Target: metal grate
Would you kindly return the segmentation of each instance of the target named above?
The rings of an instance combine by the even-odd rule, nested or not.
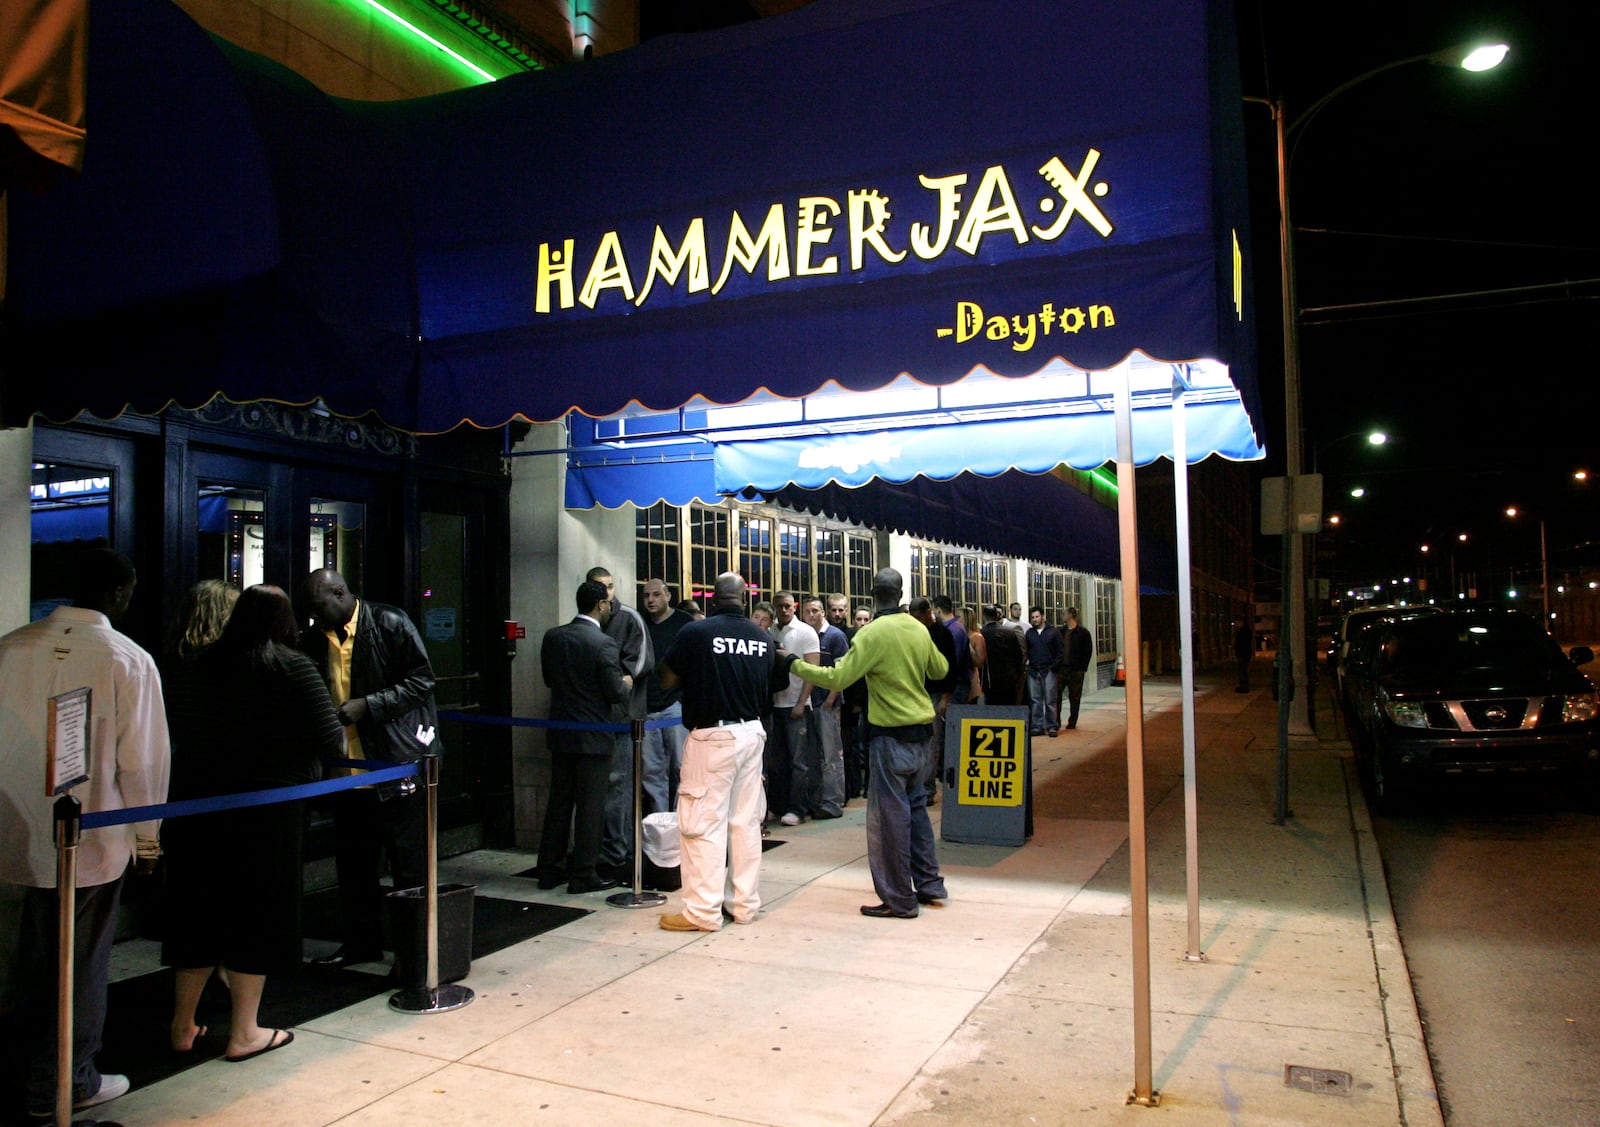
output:
[[[1287,1087],[1314,1093],[1351,1096],[1352,1078],[1348,1072],[1336,1070],[1294,1065],[1285,1065],[1284,1082]]]

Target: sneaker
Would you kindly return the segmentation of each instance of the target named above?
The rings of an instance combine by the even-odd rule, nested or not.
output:
[[[127,1093],[131,1087],[130,1079],[124,1074],[101,1074],[100,1087],[95,1093],[76,1100],[73,1105],[74,1111],[79,1111],[109,1102]],[[54,1117],[54,1109],[45,1111],[31,1110],[30,1117],[37,1120],[48,1120]]]
[[[782,816],[779,820],[782,825],[789,827],[797,826],[803,821],[802,816],[792,812],[782,814]]]

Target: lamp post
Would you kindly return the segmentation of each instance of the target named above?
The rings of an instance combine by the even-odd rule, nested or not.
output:
[[[1289,734],[1310,735],[1305,654],[1306,604],[1304,549],[1294,504],[1296,479],[1301,476],[1302,458],[1297,289],[1290,198],[1290,143],[1323,108],[1346,91],[1387,71],[1415,63],[1430,63],[1478,71],[1489,69],[1501,63],[1509,49],[1503,44],[1488,46],[1469,44],[1402,58],[1365,71],[1323,95],[1287,124],[1283,98],[1246,97],[1246,101],[1268,106],[1275,130],[1280,247],[1280,264],[1284,351],[1286,481],[1283,537],[1283,628],[1280,640],[1280,760],[1286,758]],[[1284,820],[1286,799],[1281,781],[1277,820]]]
[[[1548,575],[1548,561],[1545,520],[1538,516],[1541,566],[1541,583],[1544,625],[1545,631],[1550,631],[1549,580]],[[1517,518],[1523,511],[1512,505],[1504,511],[1508,517]]]

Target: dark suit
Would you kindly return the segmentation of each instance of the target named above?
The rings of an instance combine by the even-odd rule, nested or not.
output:
[[[551,785],[538,856],[541,878],[560,879],[570,835],[573,855],[564,875],[575,881],[593,881],[604,824],[607,781],[616,737],[610,732],[550,730],[547,740],[552,753]],[[613,706],[626,699],[629,690],[623,681],[619,647],[592,620],[579,616],[568,624],[548,630],[541,645],[541,672],[552,693],[549,719],[605,724],[614,720]]]

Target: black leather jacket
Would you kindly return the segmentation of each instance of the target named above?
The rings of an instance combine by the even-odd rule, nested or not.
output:
[[[408,762],[442,753],[434,695],[435,679],[422,639],[411,621],[398,607],[362,600],[359,606],[351,665],[350,697],[365,697],[369,714],[356,726],[363,750],[369,759]],[[302,635],[302,648],[317,665],[324,678],[328,680],[329,642],[322,630],[314,626]],[[430,742],[418,737],[418,728],[433,735]]]

